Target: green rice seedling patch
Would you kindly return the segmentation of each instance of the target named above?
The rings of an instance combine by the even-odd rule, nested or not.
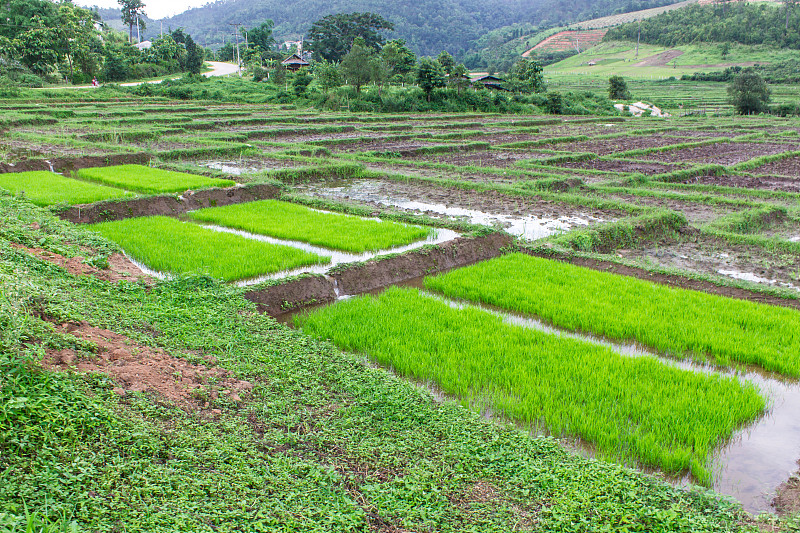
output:
[[[635,341],[676,358],[712,358],[719,365],[751,364],[792,377],[800,377],[800,311],[723,297],[690,290],[668,287],[641,280],[521,254],[512,254],[425,280],[425,287],[449,296],[493,305],[504,309],[538,316],[558,327],[590,333],[621,341]]]
[[[464,404],[480,407],[488,404],[495,411],[534,427],[545,428],[554,435],[577,435],[593,443],[604,457],[635,460],[674,473],[689,470],[700,482],[710,482],[708,459],[713,448],[743,424],[761,414],[766,404],[753,385],[740,383],[736,378],[678,369],[650,357],[627,357],[608,347],[506,323],[500,316],[472,307],[458,309],[414,289],[392,288],[379,295],[355,298],[295,317],[295,323],[314,338],[329,339],[342,349],[363,353],[409,377],[424,381],[432,380],[447,393],[459,396]]]
[[[100,223],[88,226],[108,239],[117,243],[135,259],[159,272],[206,274],[225,281],[251,278],[304,266],[328,263],[330,259],[287,246],[265,243],[226,233],[215,231],[167,217],[157,216]]]
[[[276,200],[263,200],[254,202],[221,207],[201,209],[190,214],[193,219],[278,238],[299,241],[332,249],[356,253],[379,250],[409,244],[429,236],[435,230],[389,221],[381,221],[334,213],[320,212],[307,207]]]
[[[32,171],[26,172],[0,174],[0,188],[8,190],[12,195],[24,197],[36,205],[43,206],[64,203],[72,205],[90,203],[103,200],[132,196],[132,194],[123,190],[97,184],[84,182],[66,177],[49,171]]]
[[[145,193],[164,193],[181,192],[191,189],[196,189],[212,187],[225,187],[235,185],[234,181],[178,172],[164,170],[140,165],[120,165],[118,166],[87,168],[76,171],[77,177],[86,180]]]

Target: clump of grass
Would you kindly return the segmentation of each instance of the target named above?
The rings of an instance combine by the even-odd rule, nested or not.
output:
[[[635,459],[670,472],[690,471],[698,480],[709,482],[708,456],[716,444],[764,410],[764,402],[753,385],[740,383],[737,379],[677,369],[650,357],[625,357],[607,347],[504,323],[502,318],[475,308],[457,309],[415,290],[391,288],[375,298],[370,296],[346,300],[308,314],[297,315],[295,322],[307,333],[322,339],[331,339],[338,347],[366,354],[406,375],[424,381],[432,380],[447,393],[460,396],[465,404],[489,404],[493,409],[522,422],[547,429],[555,435],[578,435],[592,442],[607,457]]]
[[[724,365],[735,363],[751,364],[792,377],[800,377],[800,335],[800,312],[793,309],[771,306],[688,290],[668,287],[641,280],[520,254],[512,254],[425,280],[425,287],[449,296],[490,304],[509,310],[538,316],[559,327],[601,335],[615,340],[635,341],[675,357],[713,358],[716,363]]]
[[[78,170],[76,174],[79,178],[139,192],[148,193],[158,193],[181,192],[192,189],[233,186],[235,182],[228,180],[212,178],[204,176],[158,169],[140,165],[120,165],[118,166],[87,168]]]
[[[270,244],[212,230],[166,217],[157,216],[100,223],[89,227],[120,246],[135,259],[155,270],[163,272],[206,274],[225,281],[244,279],[310,265],[327,263],[331,259],[286,246]]]
[[[133,195],[129,192],[119,189],[72,179],[49,171],[32,171],[26,172],[0,174],[0,187],[7,190],[14,195],[24,197],[37,206],[46,206],[61,203],[72,204],[82,204]]]
[[[254,233],[267,235],[278,238],[300,241],[328,248],[356,253],[378,250],[411,243],[426,237],[435,230],[388,221],[366,220],[358,217],[334,213],[320,212],[307,207],[276,200],[264,200],[255,202],[198,210],[189,215],[196,220],[218,224]]]

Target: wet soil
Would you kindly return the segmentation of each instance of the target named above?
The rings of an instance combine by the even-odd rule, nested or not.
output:
[[[390,152],[405,156],[415,155],[417,149],[445,144],[443,142],[423,141],[419,140],[397,141],[383,141],[377,140],[373,142],[360,142],[323,145],[335,152],[345,152],[350,153],[367,151]]]
[[[186,360],[169,355],[162,350],[138,344],[126,337],[105,329],[94,327],[85,322],[60,324],[56,330],[96,345],[96,354],[89,358],[70,349],[48,351],[42,363],[48,369],[68,369],[84,373],[102,372],[112,377],[118,386],[113,390],[122,397],[132,392],[148,393],[187,410],[207,409],[221,396],[232,402],[238,402],[253,389],[253,383],[239,380],[228,371],[214,366],[216,361],[210,357],[206,359],[207,364],[191,364]]]
[[[676,170],[675,166],[659,163],[637,162],[614,160],[590,159],[589,160],[565,162],[559,163],[555,165],[560,167],[597,170],[610,172],[633,173],[639,173],[647,175],[652,175],[671,172]]]
[[[685,142],[687,141],[673,136],[661,135],[650,135],[637,137],[633,136],[595,141],[586,141],[567,143],[559,143],[539,146],[540,149],[566,151],[578,153],[593,153],[599,155],[608,155],[633,150],[667,146]]]
[[[800,145],[775,143],[722,142],[690,148],[646,154],[637,157],[637,159],[650,160],[662,162],[683,162],[687,161],[700,163],[719,164],[727,166],[744,162],[759,156],[779,154],[788,151],[798,150]]]
[[[243,174],[256,173],[272,170],[279,170],[287,168],[293,168],[301,165],[300,163],[290,160],[263,158],[242,158],[236,159],[196,160],[192,163],[200,167],[219,171],[232,176],[239,176]]]
[[[421,155],[418,159],[436,163],[444,163],[462,166],[477,166],[486,167],[505,168],[514,166],[517,161],[534,160],[547,158],[553,156],[553,154],[538,152],[528,151],[479,150],[481,151],[465,152],[443,153],[427,155]]]
[[[651,196],[639,196],[631,194],[619,193],[613,193],[603,197],[611,199],[619,200],[632,205],[662,208],[673,210],[684,214],[690,224],[700,224],[712,221],[722,216],[745,209],[747,207],[726,205],[714,205],[704,204],[697,202]]]
[[[786,481],[779,486],[777,490],[776,495],[772,501],[773,506],[780,516],[786,516],[793,515],[800,512],[800,472],[797,472]]]
[[[0,163],[0,173],[51,170],[63,173],[67,173],[77,169],[128,164],[148,164],[151,158],[150,154],[140,153],[132,153],[128,154],[114,154],[94,156],[68,157],[58,157],[39,159],[27,159],[13,164],[9,163]]]
[[[757,176],[744,174],[746,175],[725,175],[719,176],[709,175],[693,177],[682,182],[688,184],[713,185],[731,187],[735,187],[745,189],[756,189],[797,193],[800,192],[800,178],[794,178],[779,176]]]
[[[122,280],[131,281],[143,281],[148,284],[154,282],[153,278],[146,275],[124,255],[116,253],[109,256],[107,260],[109,265],[107,269],[99,269],[84,262],[84,257],[79,256],[73,257],[68,257],[39,248],[31,248],[12,243],[12,247],[35,256],[40,259],[58,265],[74,275],[81,276],[91,276],[101,280],[115,283]]]
[[[794,178],[800,187],[800,156],[796,156],[783,159],[760,166],[750,171],[750,173],[757,175],[778,176]]]

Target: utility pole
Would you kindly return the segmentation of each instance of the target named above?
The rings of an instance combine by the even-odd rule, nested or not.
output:
[[[160,30],[160,35],[163,39],[163,21],[164,20],[160,21],[161,31]]]
[[[140,31],[139,20],[139,16],[137,12],[136,16],[137,34],[137,42],[141,43]]]
[[[239,77],[241,77],[241,63],[239,47],[239,41],[238,36],[239,32],[238,29],[241,23],[230,23],[228,24],[235,27],[234,31],[236,38],[236,56],[235,60],[237,64]]]
[[[641,27],[641,22],[639,21],[637,33],[637,41],[635,57],[638,58],[639,48],[640,37]]]

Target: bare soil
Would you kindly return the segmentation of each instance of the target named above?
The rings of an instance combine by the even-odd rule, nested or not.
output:
[[[609,198],[623,201],[632,205],[664,208],[683,213],[686,217],[690,224],[697,224],[709,222],[722,216],[744,209],[745,207],[732,206],[728,205],[712,205],[689,201],[683,201],[675,199],[649,196],[639,196],[631,194],[619,193],[608,194]]]
[[[724,175],[720,176],[707,175],[690,178],[681,183],[735,187],[746,189],[755,189],[790,192],[795,193],[800,192],[800,177],[796,178],[764,175],[759,176],[747,175]]]
[[[667,50],[667,51],[657,54],[635,64],[636,67],[660,67],[667,66],[669,62],[681,56],[684,52],[680,50]]]
[[[560,143],[540,146],[539,148],[544,149],[566,151],[584,153],[594,153],[598,155],[607,155],[634,150],[667,146],[681,143],[689,140],[667,135],[652,135],[638,137],[634,136],[628,137],[622,137],[597,141],[585,141],[570,143]]]
[[[127,258],[121,254],[115,253],[108,257],[109,269],[99,269],[84,262],[84,256],[68,257],[39,248],[31,248],[12,243],[11,246],[35,256],[40,259],[58,265],[74,275],[81,276],[91,276],[104,281],[115,283],[123,280],[130,281],[142,281],[149,284],[156,281],[145,274]]]
[[[0,163],[0,173],[46,170],[53,170],[64,173],[83,168],[100,167],[127,164],[148,164],[151,156],[144,153],[131,153],[129,154],[115,154],[92,156],[83,155],[79,157],[64,157],[60,155],[56,157],[39,159],[27,159],[13,164],[9,163]]]
[[[537,159],[542,159],[552,157],[552,154],[538,152],[525,150],[524,151],[479,150],[481,151],[463,152],[443,153],[427,155],[422,155],[419,159],[432,162],[453,164],[463,166],[474,166],[504,168],[514,166],[517,161]]]
[[[590,169],[610,172],[633,173],[639,173],[647,175],[652,175],[670,172],[677,170],[675,166],[659,163],[637,162],[614,160],[591,159],[580,161],[563,162],[556,165],[562,167],[569,168]]]
[[[800,156],[796,156],[765,164],[750,171],[753,174],[771,176],[777,176],[793,178],[800,184]]]
[[[793,515],[800,512],[800,472],[793,475],[785,482],[778,487],[776,495],[772,502],[773,507],[775,508],[779,515],[784,516]]]
[[[212,402],[223,396],[234,402],[240,402],[243,396],[252,391],[253,383],[239,380],[226,370],[212,366],[217,362],[212,358],[207,358],[208,365],[194,365],[183,359],[168,355],[162,350],[138,344],[126,337],[108,330],[94,327],[85,322],[60,324],[56,329],[97,346],[95,357],[85,357],[70,349],[48,352],[42,363],[47,368],[68,369],[88,373],[102,372],[112,377],[118,386],[113,390],[123,397],[131,392],[141,392],[151,394],[187,410],[208,409]]]
[[[759,156],[772,155],[800,149],[800,145],[776,143],[723,142],[690,148],[645,154],[637,157],[637,159],[652,160],[662,162],[684,162],[688,161],[700,163],[719,164],[726,166],[744,162]]]

